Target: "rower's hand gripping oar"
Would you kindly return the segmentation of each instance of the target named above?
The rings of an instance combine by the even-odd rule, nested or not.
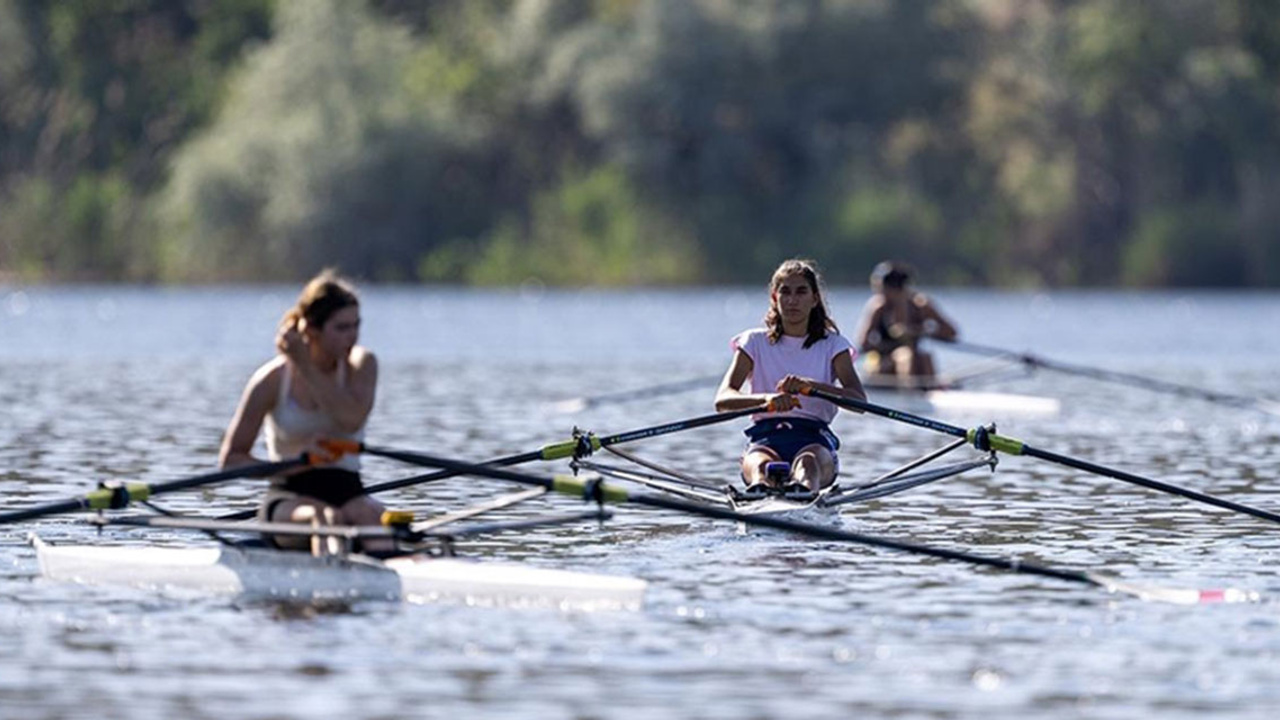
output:
[[[1000,435],[984,427],[967,429],[871,403],[830,393],[816,388],[808,388],[801,393],[829,401],[841,407],[873,414],[956,437],[965,438],[979,450],[1000,452],[1010,455],[1022,455],[1032,457],[1182,497],[1198,502],[1248,515],[1275,523],[1280,523],[1280,514],[1257,508],[1131,473],[1033,447],[1019,440]]]
[[[584,480],[573,476],[559,475],[547,478],[486,465],[477,465],[410,451],[370,446],[352,440],[328,441],[344,452],[361,452],[397,460],[414,465],[443,468],[458,473],[503,480],[542,488],[600,504],[632,504],[670,510],[776,529],[819,539],[855,543],[988,567],[1010,572],[1034,575],[1098,587],[1112,593],[1125,593],[1144,599],[1180,604],[1197,604],[1260,601],[1258,593],[1236,589],[1171,588],[1132,583],[1097,573],[1056,568],[1023,561],[982,555],[856,533],[826,526],[814,525],[773,516],[744,514],[720,507],[649,494],[633,493],[598,479]]]
[[[0,524],[19,522],[56,514],[86,510],[102,510],[123,508],[133,501],[141,501],[170,492],[248,477],[263,477],[304,465],[330,462],[335,458],[315,456],[304,453],[297,458],[273,462],[261,463],[154,484],[109,481],[101,483],[97,489],[81,496],[36,506],[0,513]]]

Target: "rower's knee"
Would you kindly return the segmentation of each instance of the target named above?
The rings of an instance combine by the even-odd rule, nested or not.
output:
[[[766,465],[771,462],[776,462],[780,459],[771,452],[756,450],[746,454],[742,461],[742,474],[748,484],[767,482]]]
[[[932,357],[929,353],[923,352],[917,352],[915,355],[915,365],[913,369],[914,374],[919,376],[932,377],[935,373]]]
[[[363,525],[379,525],[382,521],[382,514],[385,509],[384,505],[375,499],[366,495],[362,495],[350,500],[341,507],[341,515],[348,524]]]
[[[910,346],[901,346],[893,350],[890,356],[893,366],[894,373],[899,376],[909,376],[913,374],[915,369],[917,354]]]
[[[806,484],[816,490],[831,484],[835,478],[835,463],[834,458],[828,449],[819,445],[812,445],[800,450],[793,462],[793,479]]]
[[[295,508],[290,515],[290,521],[298,523],[312,523],[324,525],[336,525],[338,516],[336,509],[330,506],[319,506],[312,504],[302,504]]]

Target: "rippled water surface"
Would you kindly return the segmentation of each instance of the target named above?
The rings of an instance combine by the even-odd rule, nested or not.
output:
[[[330,612],[42,581],[25,536],[34,529],[53,541],[95,541],[95,530],[67,516],[0,528],[0,711],[4,718],[448,717],[719,718],[812,717],[1270,717],[1280,689],[1279,539],[1274,525],[1034,459],[1005,456],[995,474],[980,471],[846,510],[837,520],[846,530],[1166,585],[1246,588],[1264,593],[1262,604],[1183,607],[1106,594],[1095,588],[858,546],[811,540],[665,512],[621,507],[609,524],[549,528],[469,540],[467,554],[646,578],[651,588],[640,613],[607,613],[375,603]],[[381,394],[367,433],[373,442],[475,461],[525,451],[566,438],[574,426],[608,434],[707,413],[713,388],[559,413],[556,401],[716,374],[727,364],[729,336],[758,321],[764,298],[759,290],[602,293],[371,288],[365,292],[363,339],[382,360]],[[104,479],[159,481],[208,471],[245,379],[270,353],[273,328],[294,289],[9,289],[0,292],[0,510],[77,495]],[[1280,296],[1273,294],[939,293],[971,340],[1253,397],[1280,397]],[[1059,416],[942,416],[965,427],[994,419],[1002,432],[1038,447],[1269,509],[1280,509],[1280,418],[1044,371],[1006,376],[982,388],[1060,398]],[[948,441],[945,436],[878,418],[843,414],[836,422],[846,480],[868,479]],[[728,480],[741,445],[740,422],[635,443],[631,451],[704,477]],[[398,491],[391,503],[426,513],[456,508],[510,488],[492,480],[460,479]],[[253,506],[260,486],[243,481],[168,497],[172,509],[209,515]],[[863,291],[833,292],[835,317],[852,333]],[[369,482],[398,478],[413,471],[376,458],[365,462]],[[562,498],[503,512],[502,518],[579,507]],[[157,543],[204,544],[201,538],[164,531]],[[947,351],[940,362],[953,370],[975,360]],[[122,542],[138,535],[112,530],[102,540]]]

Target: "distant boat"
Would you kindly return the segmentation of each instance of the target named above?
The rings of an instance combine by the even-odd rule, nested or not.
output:
[[[992,370],[988,368],[976,373],[967,373],[962,376],[940,376],[908,378],[879,374],[864,374],[862,381],[870,399],[888,405],[918,412],[957,413],[983,413],[1056,416],[1060,411],[1062,405],[1057,398],[998,392],[964,390],[963,381],[991,374]]]

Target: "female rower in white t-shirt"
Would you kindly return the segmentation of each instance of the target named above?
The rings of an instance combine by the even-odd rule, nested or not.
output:
[[[742,472],[750,495],[778,488],[790,495],[812,494],[833,483],[838,471],[837,451],[840,443],[828,426],[838,410],[831,402],[797,394],[810,387],[843,396],[863,400],[867,398],[854,368],[857,349],[839,333],[825,306],[821,279],[812,261],[794,259],[783,262],[774,273],[770,285],[770,307],[764,319],[765,327],[745,331],[732,339],[733,359],[716,395],[715,408],[722,412],[761,406],[763,412],[753,415],[754,425],[745,432],[750,441],[742,459]],[[786,463],[769,468],[770,463]]]

